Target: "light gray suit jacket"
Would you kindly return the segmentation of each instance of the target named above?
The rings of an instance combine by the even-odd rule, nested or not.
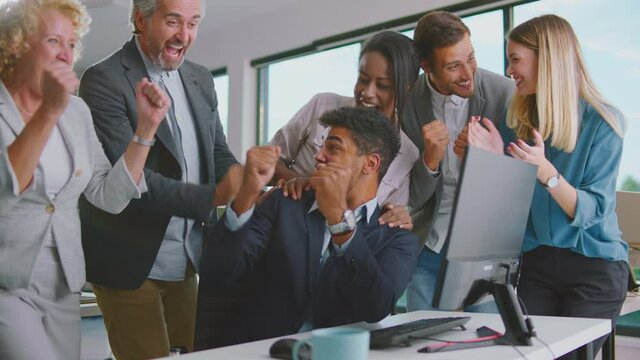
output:
[[[139,198],[141,194],[128,173],[122,158],[112,168],[95,133],[88,107],[80,98],[73,96],[58,123],[61,134],[73,161],[71,177],[53,200],[45,191],[43,174],[38,166],[30,185],[21,193],[7,154],[7,149],[24,127],[24,123],[13,100],[4,85],[0,80],[0,289],[9,290],[27,287],[38,255],[46,237],[51,231],[55,239],[63,269],[71,291],[79,291],[85,280],[85,266],[80,235],[81,229],[78,208],[78,200],[81,194],[98,207],[113,213],[121,212],[132,198]]]
[[[420,240],[420,251],[425,243],[440,203],[442,188],[441,176],[429,176],[421,155],[413,166],[411,175],[409,205],[412,210],[412,216],[414,225],[413,232],[417,234]],[[504,120],[507,108],[515,87],[512,81],[501,75],[478,68],[475,75],[475,92],[469,99],[469,108],[468,117],[475,116],[487,117],[496,124]],[[421,128],[435,119],[432,108],[431,93],[426,81],[426,75],[422,74],[418,79],[412,90],[403,112],[402,123],[402,128],[418,148],[420,155],[424,150]],[[431,248],[437,244],[426,244]]]

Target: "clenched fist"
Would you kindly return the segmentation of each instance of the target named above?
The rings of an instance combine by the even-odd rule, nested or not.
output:
[[[244,213],[254,205],[260,195],[261,191],[269,182],[273,176],[276,164],[279,160],[281,149],[277,146],[261,146],[251,148],[247,153],[247,160],[245,165],[242,184],[233,203],[233,210],[238,214]]]
[[[427,124],[422,127],[422,136],[424,144],[423,160],[429,169],[433,171],[437,170],[446,153],[447,146],[450,140],[448,130],[445,124],[440,120],[435,120]]]
[[[156,130],[165,117],[168,110],[171,104],[171,100],[164,90],[163,90],[156,84],[151,83],[147,78],[143,78],[136,86],[136,104],[138,116],[138,122],[136,130],[136,134],[146,139],[152,139],[155,135]]]
[[[340,221],[344,212],[347,208],[347,196],[352,176],[352,169],[339,163],[319,164],[316,171],[309,179],[309,187],[316,191],[316,200],[320,211],[324,216],[329,224],[334,224]]]
[[[61,61],[55,61],[47,66],[43,72],[42,85],[42,92],[43,100],[42,107],[53,113],[61,114],[68,104],[71,94],[74,93],[79,83],[77,76],[70,65]]]

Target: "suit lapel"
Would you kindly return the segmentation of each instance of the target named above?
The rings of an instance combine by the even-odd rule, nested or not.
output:
[[[73,163],[72,168],[75,172],[76,166],[76,157],[77,145],[74,141],[75,137],[74,136],[74,130],[72,125],[67,121],[58,121],[58,127],[72,159]],[[90,151],[90,149],[86,149],[86,151]]]
[[[310,213],[306,213],[305,218],[308,231],[307,261],[308,271],[307,270],[308,279],[307,283],[309,292],[312,292],[319,269],[322,247],[324,241],[325,227],[325,220],[319,210],[315,210]],[[309,209],[315,200],[315,196],[310,196],[310,205],[305,207],[305,212]]]
[[[147,71],[141,56],[136,46],[134,38],[133,38],[123,46],[121,62],[126,69],[125,75],[131,87],[132,91],[135,97],[135,91],[136,85],[141,79],[145,77],[149,78]],[[176,145],[167,120],[165,119],[160,125],[156,132],[156,136],[160,142],[162,142],[176,160],[179,164],[180,163]],[[137,127],[137,114],[133,115],[136,116],[135,124],[132,125]]]
[[[483,112],[485,101],[480,84],[481,79],[481,73],[477,70],[475,74],[474,81],[474,87],[475,87],[473,95],[469,98],[469,112],[467,117],[466,122],[468,122],[471,116],[478,116],[483,117]],[[496,119],[490,119],[495,123]]]
[[[425,89],[424,94],[425,94],[424,98],[420,99],[418,102],[418,111],[419,119],[421,119],[421,127],[424,125],[429,123],[435,119],[435,117],[431,103],[432,102],[430,90],[426,83],[427,80],[425,78],[425,82],[423,85]]]
[[[203,93],[198,82],[200,80],[193,74],[189,65],[186,61],[179,69],[179,71],[186,94],[191,106],[192,113],[194,118],[194,124],[200,136],[199,141],[201,149],[204,154],[205,158],[204,162],[208,179],[213,169],[209,169],[209,164],[213,164],[213,150],[212,146],[214,139],[209,139],[213,132],[209,129],[217,124],[212,124],[212,115],[213,109],[203,101]]]
[[[77,159],[77,152],[79,149],[79,145],[77,142],[77,129],[73,128],[73,124],[68,119],[61,118],[58,122],[58,127],[60,131],[61,136],[69,152],[72,163],[72,173],[68,180],[65,184],[60,190],[57,196],[58,199],[67,188],[67,186],[73,178],[78,168]],[[84,151],[91,151],[91,149],[86,149],[85,147]],[[67,116],[75,116],[73,113]],[[76,135],[74,136],[74,129]],[[65,116],[63,113],[63,117]]]
[[[4,85],[4,84],[0,79],[0,118],[7,124],[16,137],[22,131],[25,125],[19,112],[8,91]]]
[[[378,227],[378,218],[380,217],[381,211],[379,206],[376,207],[373,213],[370,217],[364,217],[359,220],[357,224],[358,230],[364,239],[371,231],[372,231]],[[371,220],[367,221],[367,219],[368,218]]]
[[[402,122],[401,123],[404,132],[411,140],[418,149],[421,154],[424,149],[424,145],[421,128],[426,124],[434,120],[433,111],[431,107],[431,94],[426,82],[426,74],[421,74],[410,92],[411,101],[408,101],[403,110]]]

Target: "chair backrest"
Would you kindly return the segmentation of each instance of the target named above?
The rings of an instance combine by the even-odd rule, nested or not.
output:
[[[638,291],[639,287],[640,259],[640,192],[636,192],[618,191],[616,195],[616,211],[620,228],[622,232],[622,237],[629,245],[629,273],[628,290],[633,292]],[[618,332],[617,326],[615,331]],[[635,330],[639,331],[640,327]]]
[[[640,246],[640,192],[617,191],[617,202],[616,211],[618,218],[620,228],[623,234],[623,238],[629,245]]]

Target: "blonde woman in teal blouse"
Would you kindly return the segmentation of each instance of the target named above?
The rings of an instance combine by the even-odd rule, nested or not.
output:
[[[535,190],[523,246],[524,251],[518,293],[523,299],[529,314],[617,319],[626,295],[628,253],[626,244],[622,239],[615,211],[615,189],[623,142],[624,121],[622,115],[601,96],[588,75],[575,33],[567,21],[555,15],[545,15],[530,20],[513,29],[508,38],[507,53],[509,61],[508,73],[516,82],[517,90],[508,109],[506,125],[499,130],[486,121],[474,121],[469,126],[468,143],[501,153],[507,143],[506,152],[515,158],[537,165],[538,184]],[[596,352],[605,340],[601,339],[596,345]]]

